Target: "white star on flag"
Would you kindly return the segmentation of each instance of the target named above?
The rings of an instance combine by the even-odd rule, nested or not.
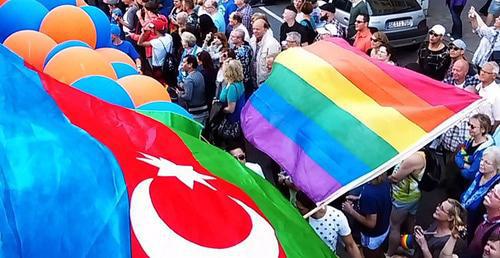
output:
[[[137,159],[159,168],[157,176],[170,177],[175,177],[191,189],[194,190],[194,182],[197,182],[206,186],[215,191],[217,190],[212,186],[205,181],[208,180],[213,180],[216,178],[201,174],[195,171],[192,166],[181,166],[169,161],[163,158],[159,158],[143,153],[141,153],[145,158],[139,157]]]

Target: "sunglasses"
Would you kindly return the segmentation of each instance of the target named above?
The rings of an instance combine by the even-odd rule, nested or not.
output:
[[[470,123],[467,123],[470,128],[473,129],[477,128],[477,126],[475,126],[469,122]]]
[[[379,39],[375,38],[371,38],[371,42],[372,41],[376,43],[382,41]]]
[[[434,33],[436,32],[430,31],[429,34],[430,36],[439,37],[443,35],[438,34]]]
[[[457,51],[462,50],[462,49],[453,45],[450,45],[449,48],[451,50]]]
[[[445,209],[443,205],[444,201],[438,204],[439,209],[445,213],[445,214],[449,215],[449,211]]]
[[[244,154],[238,155],[232,156],[239,160],[241,160],[241,161],[246,159],[246,156]]]
[[[364,23],[364,21],[356,20],[355,19],[355,23]]]

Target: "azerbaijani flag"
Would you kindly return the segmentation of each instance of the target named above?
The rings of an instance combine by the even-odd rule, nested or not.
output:
[[[376,61],[350,46],[342,39],[332,39],[331,42],[321,41],[303,48],[293,48],[283,52],[276,58],[270,77],[254,94],[247,103],[242,112],[242,128],[247,139],[278,162],[291,176],[295,184],[317,202],[328,202],[395,165],[400,160],[415,152],[462,118],[479,104],[478,96],[428,78],[405,69]]]
[[[229,155],[189,135],[174,131],[158,122],[134,111],[110,104],[55,80],[44,74],[31,70],[16,56],[1,45],[0,50],[0,174],[0,257],[204,257],[330,257],[334,256],[301,216],[273,186],[241,165]]]

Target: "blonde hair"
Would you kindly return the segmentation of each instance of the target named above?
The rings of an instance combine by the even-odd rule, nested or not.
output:
[[[239,60],[229,59],[231,60],[226,60],[225,63],[223,74],[224,78],[229,85],[229,83],[243,81],[244,77],[243,72],[243,68],[241,63]]]
[[[385,33],[378,31],[374,33],[373,32],[373,36],[377,39],[384,44],[389,44],[389,40]]]
[[[450,223],[449,227],[451,230],[456,229],[458,230],[461,227],[466,227],[467,225],[467,210],[462,206],[460,202],[454,199],[450,198],[446,200],[453,206],[448,212],[448,214],[452,220]]]

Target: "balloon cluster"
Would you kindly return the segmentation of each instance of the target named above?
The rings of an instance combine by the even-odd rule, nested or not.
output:
[[[153,78],[137,74],[134,61],[128,55],[121,51],[111,47],[111,28],[110,21],[106,14],[97,7],[89,6],[82,0],[0,0],[0,17],[4,20],[0,24],[0,42],[17,54],[28,64],[60,81],[114,104],[129,108],[137,108],[144,104],[161,102],[162,109],[173,113],[178,107],[173,107],[165,87]],[[184,116],[188,112],[181,112]]]

